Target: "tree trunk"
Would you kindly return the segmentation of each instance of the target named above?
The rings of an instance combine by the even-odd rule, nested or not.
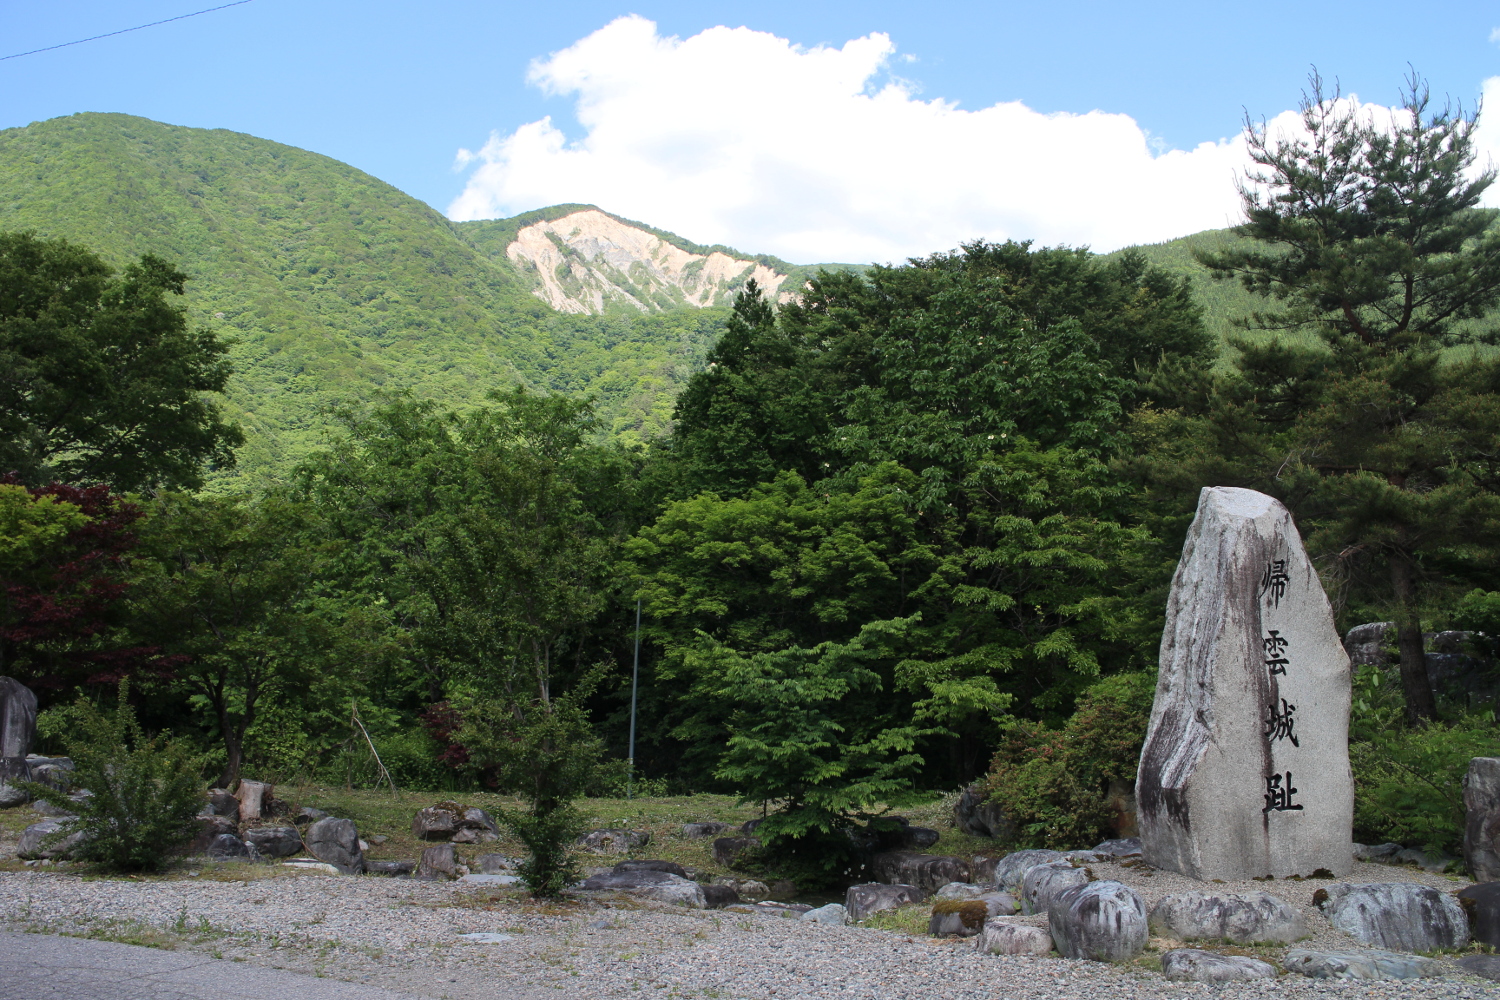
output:
[[[1416,595],[1415,569],[1409,558],[1404,555],[1396,555],[1391,558],[1391,577],[1396,600],[1398,637],[1402,686],[1406,704],[1406,718],[1409,724],[1421,725],[1435,717],[1436,710],[1426,667],[1424,646]]]

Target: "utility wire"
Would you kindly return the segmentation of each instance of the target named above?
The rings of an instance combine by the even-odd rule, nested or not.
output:
[[[150,23],[60,44],[0,57],[0,61],[8,60],[49,51],[164,24],[252,2],[249,0],[234,0],[234,2]]]

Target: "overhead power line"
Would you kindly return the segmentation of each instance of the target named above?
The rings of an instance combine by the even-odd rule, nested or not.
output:
[[[72,41],[28,51],[0,57],[0,61],[13,59],[71,46],[185,19],[251,2],[251,0],[235,0],[233,2],[162,20]]]

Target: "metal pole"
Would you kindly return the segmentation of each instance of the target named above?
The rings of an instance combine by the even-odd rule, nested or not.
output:
[[[633,799],[633,783],[637,706],[641,618],[641,598],[638,596],[632,679],[632,691],[629,733],[627,799]]]

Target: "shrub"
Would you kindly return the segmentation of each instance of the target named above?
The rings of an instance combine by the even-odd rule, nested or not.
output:
[[[196,835],[195,815],[203,804],[201,763],[183,741],[149,737],[143,732],[128,701],[128,682],[121,682],[116,710],[109,714],[80,699],[70,710],[74,735],[64,738],[64,745],[75,762],[74,783],[93,794],[85,802],[74,802],[65,793],[37,784],[28,786],[36,797],[65,808],[79,816],[69,829],[85,834],[72,857],[115,871],[161,870],[170,855]]]
[[[1002,806],[1016,826],[1016,846],[1067,849],[1090,845],[1109,835],[1108,789],[1113,780],[1133,781],[1148,726],[1155,685],[1155,673],[1143,672],[1109,676],[1086,689],[1072,717],[1059,730],[1050,730],[1037,723],[1017,721],[1006,727],[989,773],[982,784],[985,800]]]

